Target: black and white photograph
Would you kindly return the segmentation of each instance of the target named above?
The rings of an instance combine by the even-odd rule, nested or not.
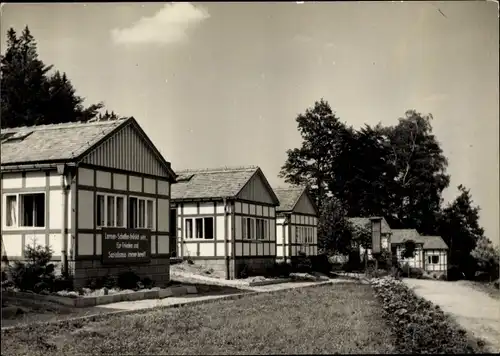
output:
[[[0,3],[1,323],[1,354],[10,356],[87,355],[493,354],[500,353],[499,14],[498,1],[101,2]]]

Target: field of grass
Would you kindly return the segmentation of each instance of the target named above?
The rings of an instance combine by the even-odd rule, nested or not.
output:
[[[1,355],[39,355],[62,354],[66,355],[125,354],[150,354],[290,354],[373,353],[391,353],[394,349],[393,337],[382,318],[382,311],[369,285],[355,284],[337,284],[332,286],[291,290],[275,293],[246,296],[240,299],[176,308],[150,310],[139,314],[124,316],[111,316],[101,321],[82,321],[48,325],[35,325],[22,330],[2,331]]]

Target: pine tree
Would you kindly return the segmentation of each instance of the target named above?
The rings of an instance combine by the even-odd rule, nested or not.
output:
[[[66,75],[57,71],[51,75],[47,74],[53,66],[46,66],[38,57],[36,42],[27,25],[19,38],[12,27],[7,33],[7,47],[5,53],[1,58],[1,124],[1,128],[80,121],[87,121],[97,115],[99,110],[103,107],[102,103],[95,104],[85,108],[83,104],[84,99],[76,95],[75,90]]]
[[[38,57],[36,50],[36,43],[28,28],[26,26],[19,38],[13,28],[9,30],[7,36],[7,48],[6,53],[1,59],[1,71],[2,75],[1,98],[2,127],[25,126],[30,126],[45,121],[44,108],[46,104],[47,96],[46,88],[47,88],[46,74],[53,66],[46,66]]]

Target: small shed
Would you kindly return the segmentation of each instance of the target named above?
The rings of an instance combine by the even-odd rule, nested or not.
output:
[[[305,186],[299,187],[275,188],[274,190],[280,202],[277,212],[277,218],[276,222],[277,230],[276,234],[277,238],[277,258],[280,259],[288,260],[297,256],[302,252],[309,256],[316,255],[318,251],[317,230],[319,213],[313,199]]]
[[[425,236],[421,235],[414,229],[392,229],[393,233],[391,243],[392,252],[398,256],[398,261],[403,264],[406,263],[411,267],[422,269],[436,277],[447,274],[448,263],[447,259],[448,255],[448,247],[441,236]],[[416,244],[415,258],[411,258],[403,259],[401,255],[404,248],[404,242],[412,239]]]
[[[10,261],[25,258],[25,250],[28,245],[50,246],[54,253],[53,259],[60,262],[64,272],[73,273],[75,287],[84,286],[89,278],[113,274],[132,268],[138,275],[151,277],[159,285],[169,281],[169,226],[170,186],[175,180],[175,175],[170,166],[133,118],[120,120],[86,123],[72,123],[1,129],[1,179],[2,255]]]
[[[228,279],[239,278],[241,272],[245,267],[254,272],[259,272],[275,263],[276,255],[276,207],[280,204],[261,169],[255,165],[250,167],[224,168],[179,171],[177,181],[172,187],[172,205],[175,210],[172,215],[176,215],[177,245],[176,254],[180,257],[189,258],[222,274]]]

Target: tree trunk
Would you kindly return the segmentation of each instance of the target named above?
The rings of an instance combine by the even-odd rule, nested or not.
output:
[[[368,255],[366,247],[364,253],[365,270],[365,274],[367,273],[368,267]]]

